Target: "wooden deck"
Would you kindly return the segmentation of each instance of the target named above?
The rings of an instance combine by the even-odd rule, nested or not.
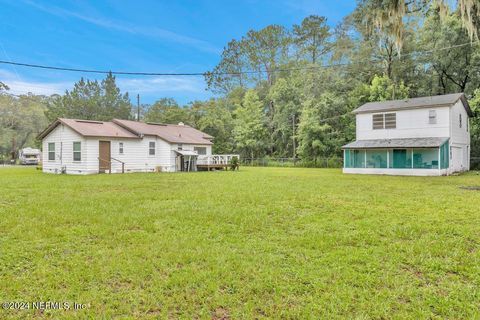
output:
[[[212,169],[223,169],[228,170],[228,169],[230,165],[228,164],[224,164],[218,163],[220,164],[197,164],[197,169],[206,169],[209,171]]]
[[[211,170],[222,169],[227,170],[230,166],[230,161],[231,161],[233,157],[235,157],[239,160],[239,155],[234,155],[228,154],[230,155],[212,155],[208,156],[202,155],[198,156],[197,162],[196,165],[197,169],[205,169],[209,171]]]

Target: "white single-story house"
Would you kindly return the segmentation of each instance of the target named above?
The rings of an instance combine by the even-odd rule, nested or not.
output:
[[[367,103],[353,111],[356,116],[356,141],[343,146],[344,154],[343,173],[429,176],[446,175],[456,172],[467,171],[470,167],[470,136],[469,119],[473,114],[463,93],[398,100]]]
[[[182,123],[177,125],[150,123],[115,119],[111,121],[96,121],[59,118],[47,127],[37,138],[42,139],[43,155],[43,172],[52,173],[85,174],[92,174],[106,172],[114,173],[129,172],[141,172],[162,171],[166,172],[185,171],[196,171],[197,157],[207,157],[212,155],[212,136]]]

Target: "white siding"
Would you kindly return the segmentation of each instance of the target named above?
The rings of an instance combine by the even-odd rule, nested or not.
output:
[[[99,141],[110,141],[111,153],[111,157],[119,160],[125,163],[124,166],[125,172],[148,172],[155,171],[157,167],[162,167],[163,170],[171,171],[174,164],[170,162],[170,144],[161,139],[154,136],[146,136],[142,139],[93,138],[87,138],[88,152],[88,163],[89,171],[98,172],[99,164]],[[112,160],[111,171],[120,173],[122,169],[122,164],[118,161]],[[149,142],[155,142],[155,155],[149,155]],[[119,154],[119,143],[123,142],[123,154]]]
[[[458,101],[450,110],[450,143],[451,151],[450,168],[452,172],[469,170],[470,164],[470,134],[469,117],[461,101]],[[462,125],[460,128],[460,114],[462,119]]]
[[[171,145],[165,141],[155,136],[146,136],[142,139],[123,139],[113,138],[83,137],[68,127],[60,124],[48,135],[43,139],[42,143],[43,171],[51,173],[61,173],[63,168],[70,174],[94,174],[99,172],[99,141],[110,141],[111,149],[111,157],[119,160],[125,163],[125,172],[144,172],[155,171],[157,167],[162,167],[162,171],[175,171],[175,161]],[[77,162],[73,161],[73,142],[81,142],[81,161]],[[55,161],[48,161],[48,143],[55,142]],[[122,168],[121,163],[112,159],[112,172],[121,172]],[[149,142],[155,142],[155,155],[149,155]],[[124,146],[124,154],[119,154],[119,142],[123,142]]]
[[[48,136],[43,139],[42,144],[42,155],[43,159],[42,164],[43,168],[43,172],[54,173],[61,173],[63,168],[67,173],[74,174],[87,174],[87,152],[86,140],[80,135],[68,127],[61,124],[51,131]],[[73,161],[73,142],[81,142],[81,161]],[[55,161],[48,160],[49,153],[48,152],[48,143],[52,142],[55,143]]]
[[[357,114],[356,119],[356,140],[384,139],[407,138],[430,137],[450,137],[449,126],[449,107],[437,107],[435,108],[414,109],[397,111],[390,111],[396,113],[396,129],[385,129],[373,130],[372,125],[372,113]],[[437,119],[436,124],[429,124],[429,110],[435,110]]]

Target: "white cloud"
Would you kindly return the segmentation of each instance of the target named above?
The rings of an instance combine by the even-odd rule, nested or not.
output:
[[[183,77],[175,77],[163,77],[141,78],[117,78],[117,84],[123,91],[127,91],[133,93],[157,93],[159,94],[171,92],[194,93],[196,94],[204,92],[205,85],[202,77],[191,78]]]
[[[55,82],[47,82],[26,80],[25,78],[20,78],[17,74],[4,70],[0,69],[0,80],[4,83],[10,88],[9,92],[16,94],[23,94],[31,92],[38,95],[42,95],[63,94],[65,90],[72,87],[74,83],[65,81]]]
[[[194,47],[200,50],[217,54],[221,52],[221,50],[208,42],[203,40],[176,33],[169,30],[156,27],[152,27],[140,26],[119,21],[108,19],[104,17],[91,17],[75,12],[52,6],[45,6],[26,0],[24,2],[39,10],[46,12],[50,14],[62,17],[73,17],[88,23],[105,28],[122,32],[156,38]]]
[[[202,77],[175,77],[163,77],[117,78],[116,81],[122,92],[129,92],[132,96],[137,94],[160,97],[167,95],[187,97],[188,96],[197,97],[206,94],[204,81]],[[40,95],[63,94],[67,89],[72,90],[75,81],[61,81],[53,82],[33,80],[26,79],[25,77],[20,78],[17,74],[11,72],[4,69],[0,69],[0,80],[9,86],[11,94],[24,94],[30,92],[34,94]]]

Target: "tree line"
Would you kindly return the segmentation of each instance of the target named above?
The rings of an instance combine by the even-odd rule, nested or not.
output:
[[[216,66],[204,75],[207,88],[219,96],[205,101],[194,101],[182,107],[173,98],[164,97],[150,105],[141,105],[141,121],[168,123],[183,122],[215,136],[214,152],[221,153],[238,152],[244,157],[298,157],[308,162],[321,157],[341,157],[341,146],[355,139],[355,119],[350,111],[367,102],[460,92],[465,92],[474,111],[480,111],[480,46],[478,40],[480,9],[475,2],[465,4],[460,0],[456,9],[446,11],[443,1],[412,1],[407,4],[393,0],[381,0],[383,6],[378,6],[378,0],[361,0],[354,11],[333,28],[329,25],[326,17],[313,15],[292,26],[271,25],[259,30],[251,30],[239,39],[234,39],[226,45]],[[25,145],[34,143],[35,134],[48,123],[58,117],[106,120],[114,118],[136,119],[136,109],[131,103],[128,93],[122,93],[115,83],[115,77],[110,74],[102,81],[80,80],[66,94],[47,97],[29,95],[16,97],[8,94],[8,84],[0,86],[0,153],[7,154]],[[471,119],[472,156],[480,157],[480,121],[478,117]],[[466,13],[464,5],[469,5],[471,10]]]

